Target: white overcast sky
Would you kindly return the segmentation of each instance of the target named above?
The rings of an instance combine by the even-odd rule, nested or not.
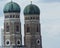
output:
[[[43,48],[60,48],[60,0],[33,0],[33,4],[35,4],[39,7],[41,12],[40,15],[41,31],[42,39],[42,44]],[[25,7],[26,6],[29,4],[30,4],[30,0],[13,0],[13,2],[15,2],[19,4],[21,8],[21,14],[20,12],[22,26],[22,34],[24,31],[23,32],[24,19],[23,10]],[[2,26],[3,28],[4,18],[3,9],[5,4],[11,1],[12,0],[0,0],[0,33],[1,31]],[[1,32],[0,34],[0,38],[1,40]],[[1,42],[2,41],[0,41],[0,42]]]

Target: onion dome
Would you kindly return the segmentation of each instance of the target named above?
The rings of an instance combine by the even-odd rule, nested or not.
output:
[[[5,12],[3,13],[6,13],[17,12],[19,13],[20,11],[20,7],[17,3],[13,2],[10,2],[6,4],[3,11]]]
[[[39,15],[40,14],[40,10],[36,5],[32,4],[31,4],[27,6],[26,6],[24,10],[24,15],[32,15],[36,14]]]

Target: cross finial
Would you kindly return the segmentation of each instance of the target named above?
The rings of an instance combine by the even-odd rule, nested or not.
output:
[[[32,5],[32,0],[31,3]]]
[[[11,1],[12,3],[12,0]]]

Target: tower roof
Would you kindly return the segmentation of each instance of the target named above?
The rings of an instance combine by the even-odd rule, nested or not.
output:
[[[36,5],[32,4],[29,4],[31,5],[26,6],[24,10],[24,15],[26,15],[37,14],[39,15],[40,14],[40,10]]]
[[[3,11],[4,11],[4,13],[16,12],[20,12],[20,7],[17,3],[13,2],[10,2],[6,4]]]

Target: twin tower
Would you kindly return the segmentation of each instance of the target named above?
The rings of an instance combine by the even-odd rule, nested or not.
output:
[[[22,39],[21,28],[20,15],[20,7],[17,3],[13,2],[10,2],[6,4],[3,11],[4,11],[4,36],[3,34],[4,38],[4,44],[3,42],[4,48],[21,48],[22,43]],[[23,15],[24,13],[24,22],[25,20],[24,27],[24,43],[25,47],[23,48],[42,48],[42,44],[41,35],[41,30],[40,26],[41,28],[40,21],[40,12],[39,8],[35,5],[31,3],[30,5],[29,3],[29,5],[25,7],[24,11]]]

